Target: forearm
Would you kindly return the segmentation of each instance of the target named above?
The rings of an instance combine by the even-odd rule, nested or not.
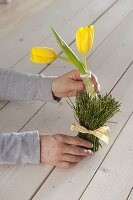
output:
[[[42,75],[37,74],[37,75],[27,73],[17,72],[13,70],[1,69],[0,67],[0,100],[8,100],[6,101],[15,100],[40,100],[46,102],[56,102],[54,98],[53,99],[52,88],[52,82],[55,77],[46,77]]]
[[[40,162],[40,139],[38,131],[32,131],[34,132],[29,132],[13,133],[15,132],[9,133],[0,133],[0,164],[8,164],[27,163],[31,163],[35,164]]]

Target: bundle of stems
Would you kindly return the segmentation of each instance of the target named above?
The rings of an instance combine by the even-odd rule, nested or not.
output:
[[[120,106],[121,104],[113,98],[111,94],[107,94],[107,93],[104,95],[99,94],[96,96],[92,98],[92,96],[88,93],[80,94],[82,93],[77,93],[76,97],[76,101],[74,104],[69,98],[69,104],[72,108],[76,119],[79,124],[89,130],[95,130],[105,125],[106,122],[118,112],[120,111]],[[77,136],[81,138],[89,141],[93,143],[93,146],[92,151],[94,152],[98,151],[100,146],[102,146],[100,143],[99,139],[95,136],[91,134],[79,132]]]

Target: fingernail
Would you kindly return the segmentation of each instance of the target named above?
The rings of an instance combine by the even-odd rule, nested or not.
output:
[[[86,153],[90,153],[91,156],[93,153],[90,149],[86,150],[88,149],[84,149],[85,154]]]
[[[90,153],[92,151],[89,149],[84,149],[85,154],[86,153]]]
[[[86,149],[84,149],[84,152],[87,153],[89,151]]]
[[[92,154],[94,153],[90,150],[88,150],[88,154],[89,152],[91,156]]]

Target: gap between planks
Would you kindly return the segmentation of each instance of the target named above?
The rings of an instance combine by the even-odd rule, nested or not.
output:
[[[133,187],[132,187],[126,200],[132,200],[133,198]]]

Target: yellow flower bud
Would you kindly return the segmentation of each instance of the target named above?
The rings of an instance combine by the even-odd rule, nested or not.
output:
[[[89,52],[93,44],[94,36],[94,27],[92,24],[90,27],[86,26],[87,27],[81,27],[77,30],[76,35],[76,43],[77,49],[78,49],[80,53],[84,53],[84,54],[88,52],[88,50]]]
[[[33,47],[31,50],[31,56],[30,60],[33,62],[42,64],[45,63],[50,63],[56,59],[57,58],[57,54],[56,53],[52,48],[44,47]]]

